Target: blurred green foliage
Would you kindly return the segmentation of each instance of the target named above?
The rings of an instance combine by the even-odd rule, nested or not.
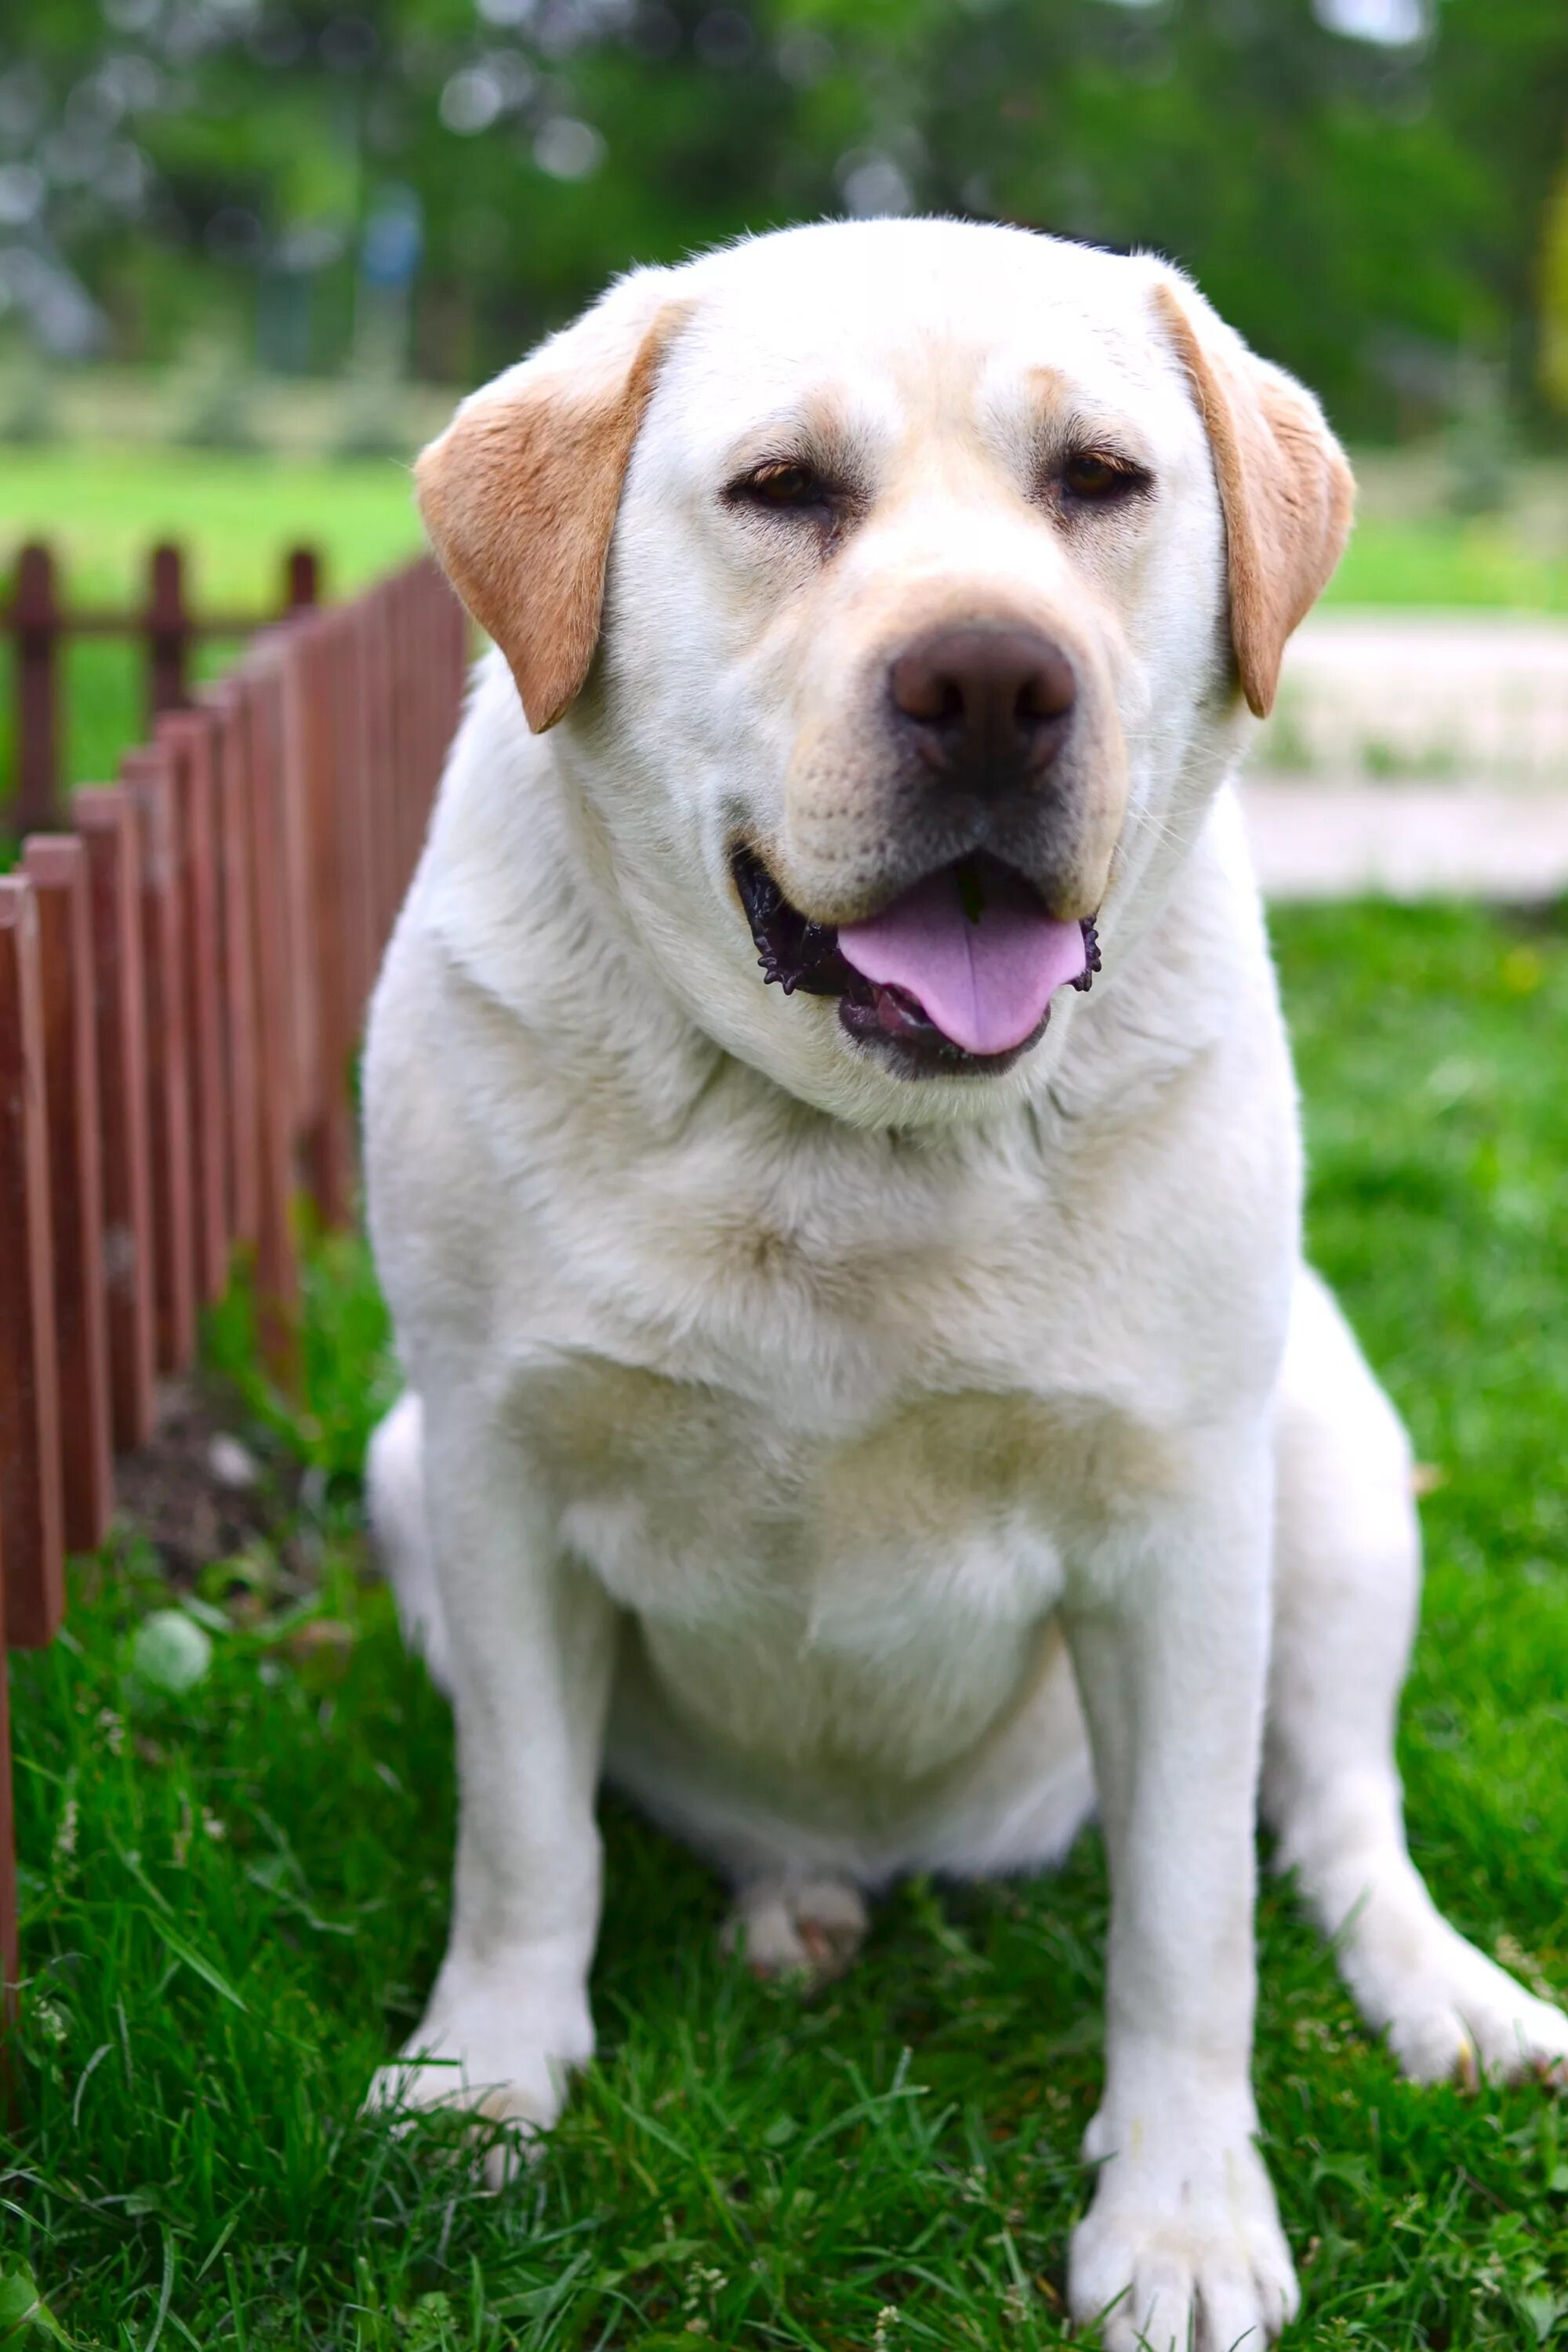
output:
[[[47,339],[163,361],[203,342],[262,366],[476,379],[581,304],[613,269],[803,215],[915,207],[994,215],[1117,246],[1151,245],[1183,261],[1246,333],[1322,389],[1342,427],[1364,436],[1468,417],[1483,440],[1508,399],[1544,420],[1563,377],[1563,184],[1568,151],[1568,12],[1560,0],[53,0],[0,44],[0,289]]]

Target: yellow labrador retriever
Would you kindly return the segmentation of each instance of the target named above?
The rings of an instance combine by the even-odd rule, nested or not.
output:
[[[1228,780],[1349,529],[1350,472],[1311,396],[1250,352],[1173,268],[995,226],[893,221],[809,226],[622,279],[583,320],[467,403],[419,466],[421,505],[441,562],[491,637],[374,1004],[365,1082],[372,1224],[410,1388],[374,1446],[373,1513],[407,1626],[455,1700],[462,1801],[451,1941],[424,2023],[375,2095],[548,2125],[594,2042],[587,1991],[601,1895],[595,1790],[605,1773],[729,1874],[753,1966],[847,1958],[871,1893],[903,1872],[1010,1873],[1048,1866],[1098,1808],[1112,1887],[1104,2097],[1086,2142],[1098,2179],[1070,2252],[1070,2304],[1116,2347],[1272,2339],[1298,2304],[1250,2092],[1255,1817],[1259,1801],[1366,2017],[1413,2076],[1565,2070],[1568,2025],[1444,1924],[1407,1857],[1391,1738],[1419,1581],[1405,1438],[1301,1249],[1297,1105],[1270,961]]]

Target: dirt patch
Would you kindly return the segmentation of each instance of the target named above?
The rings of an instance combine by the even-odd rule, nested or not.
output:
[[[283,1454],[263,1452],[250,1437],[239,1438],[216,1399],[181,1384],[160,1391],[158,1426],[149,1444],[116,1461],[115,1478],[117,1510],[158,1552],[172,1582],[190,1585],[208,1564],[242,1554],[261,1542],[275,1544],[279,1527],[292,1517],[299,1502],[300,1466]]]

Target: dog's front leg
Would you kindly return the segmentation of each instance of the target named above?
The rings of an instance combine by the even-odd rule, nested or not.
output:
[[[1105,2090],[1085,2150],[1100,2167],[1091,2208],[1073,2236],[1068,2288],[1075,2318],[1084,2323],[1112,2306],[1102,2336],[1108,2351],[1260,2352],[1295,2310],[1298,2294],[1268,2174],[1256,2147],[1250,2064],[1254,2001],[1254,1822],[1268,1635],[1270,1466],[1264,1435],[1251,1433],[1199,1465],[1182,1499],[1109,1543],[1068,1596],[1068,1628],[1093,1749],[1110,1879]]]
[[[424,1394],[424,1470],[427,1522],[449,1642],[459,1784],[458,1834],[450,1941],[424,2019],[398,2063],[379,2074],[372,2100],[384,2105],[466,2105],[492,2118],[547,2127],[560,2111],[567,2072],[590,2059],[594,2037],[586,1988],[599,1916],[601,1863],[595,1802],[616,1630],[614,1604],[588,1573],[564,1560],[513,1442],[463,1382],[455,1380]],[[487,2161],[493,2181],[504,2177],[508,2152],[500,2147]]]

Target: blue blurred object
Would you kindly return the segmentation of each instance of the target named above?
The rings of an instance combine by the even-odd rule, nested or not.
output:
[[[408,286],[416,276],[424,247],[424,211],[416,190],[405,184],[395,184],[380,191],[366,223],[361,247],[361,274],[369,285],[391,289]]]

